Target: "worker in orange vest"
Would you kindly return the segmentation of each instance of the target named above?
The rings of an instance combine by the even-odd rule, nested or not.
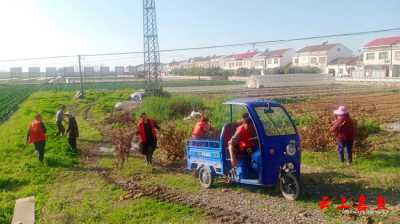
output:
[[[232,166],[236,166],[237,161],[236,154],[244,156],[251,156],[258,150],[259,146],[253,141],[249,140],[250,139],[257,136],[255,128],[252,119],[248,117],[244,119],[243,125],[239,126],[229,142],[228,142],[231,159]],[[235,145],[238,145],[239,149],[235,149]]]
[[[203,134],[202,136],[204,129],[209,126],[209,119],[205,117],[202,117],[200,121],[196,123],[196,125],[193,130],[192,133],[192,140],[200,140],[204,138]]]
[[[26,140],[25,144],[34,144],[35,151],[38,157],[40,162],[43,162],[44,155],[45,151],[45,147],[47,136],[45,135],[47,130],[43,122],[42,121],[42,116],[39,114],[35,116],[35,121],[30,124],[29,127],[26,137]]]
[[[140,116],[141,120],[138,123],[138,130],[135,135],[140,135],[140,145],[141,153],[146,156],[147,161],[146,165],[152,165],[152,160],[153,152],[156,150],[157,146],[157,136],[154,128],[159,129],[157,130],[162,131],[160,127],[156,124],[154,122],[152,119],[147,117],[146,113],[142,113]]]

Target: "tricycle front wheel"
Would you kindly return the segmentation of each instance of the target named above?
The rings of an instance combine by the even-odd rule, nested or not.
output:
[[[295,200],[299,197],[300,193],[300,183],[299,178],[295,175],[291,173],[287,173],[286,176],[285,181],[283,181],[283,177],[280,181],[280,189],[284,197],[289,200]]]
[[[202,168],[199,173],[200,184],[205,188],[207,189],[211,188],[214,182],[214,174],[211,172],[206,168]]]

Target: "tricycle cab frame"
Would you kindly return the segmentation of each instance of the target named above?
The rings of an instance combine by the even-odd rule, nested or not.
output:
[[[300,172],[301,154],[300,141],[297,129],[292,119],[284,107],[280,104],[274,101],[256,100],[235,100],[224,103],[229,105],[230,115],[230,123],[224,124],[219,141],[207,141],[189,140],[187,143],[187,158],[188,168],[195,168],[202,175],[207,175],[212,179],[217,176],[227,175],[233,181],[247,184],[260,185],[275,185],[285,181],[286,175],[289,174],[299,182]],[[240,105],[246,108],[254,124],[257,133],[259,150],[251,156],[250,160],[238,160],[237,167],[233,167],[229,157],[228,142],[236,131],[236,128],[242,123],[234,123],[232,117],[232,105]],[[263,122],[260,117],[260,108],[269,108],[263,110],[265,114],[274,113],[272,108],[278,109],[281,113],[287,117],[287,122],[294,127],[289,134],[281,134],[272,120],[274,126],[279,134],[277,135],[267,135],[265,127]],[[288,147],[292,150],[288,154]],[[270,119],[270,115],[266,115]]]

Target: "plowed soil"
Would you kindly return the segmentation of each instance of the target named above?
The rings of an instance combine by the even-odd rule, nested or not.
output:
[[[276,88],[244,89],[218,90],[213,90],[212,87],[208,88],[202,88],[197,90],[192,88],[186,92],[191,92],[196,91],[197,96],[201,91],[201,95],[207,98],[211,98],[217,95],[227,95],[232,96],[235,98],[263,99],[291,98],[310,97],[318,97],[337,96],[358,94],[377,93],[383,93],[393,91],[400,90],[400,86],[351,86],[334,85],[330,86],[322,86],[300,87],[288,87]]]
[[[318,100],[314,100],[305,102],[297,102],[289,103],[285,104],[291,106],[289,107],[299,112],[303,111],[306,108],[318,111],[332,111],[342,105],[348,108],[350,113],[354,112],[361,113],[366,119],[370,118],[378,121],[382,124],[386,123],[390,123],[400,121],[400,93],[382,93],[380,94],[361,95],[351,96],[339,96],[330,98],[326,98]],[[352,107],[353,109],[359,111],[352,111]],[[372,113],[369,111],[375,111]]]

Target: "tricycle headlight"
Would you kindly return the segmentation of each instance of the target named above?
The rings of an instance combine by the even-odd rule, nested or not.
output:
[[[288,144],[286,148],[286,155],[288,155],[293,156],[296,152],[296,150],[295,145],[291,144]]]

